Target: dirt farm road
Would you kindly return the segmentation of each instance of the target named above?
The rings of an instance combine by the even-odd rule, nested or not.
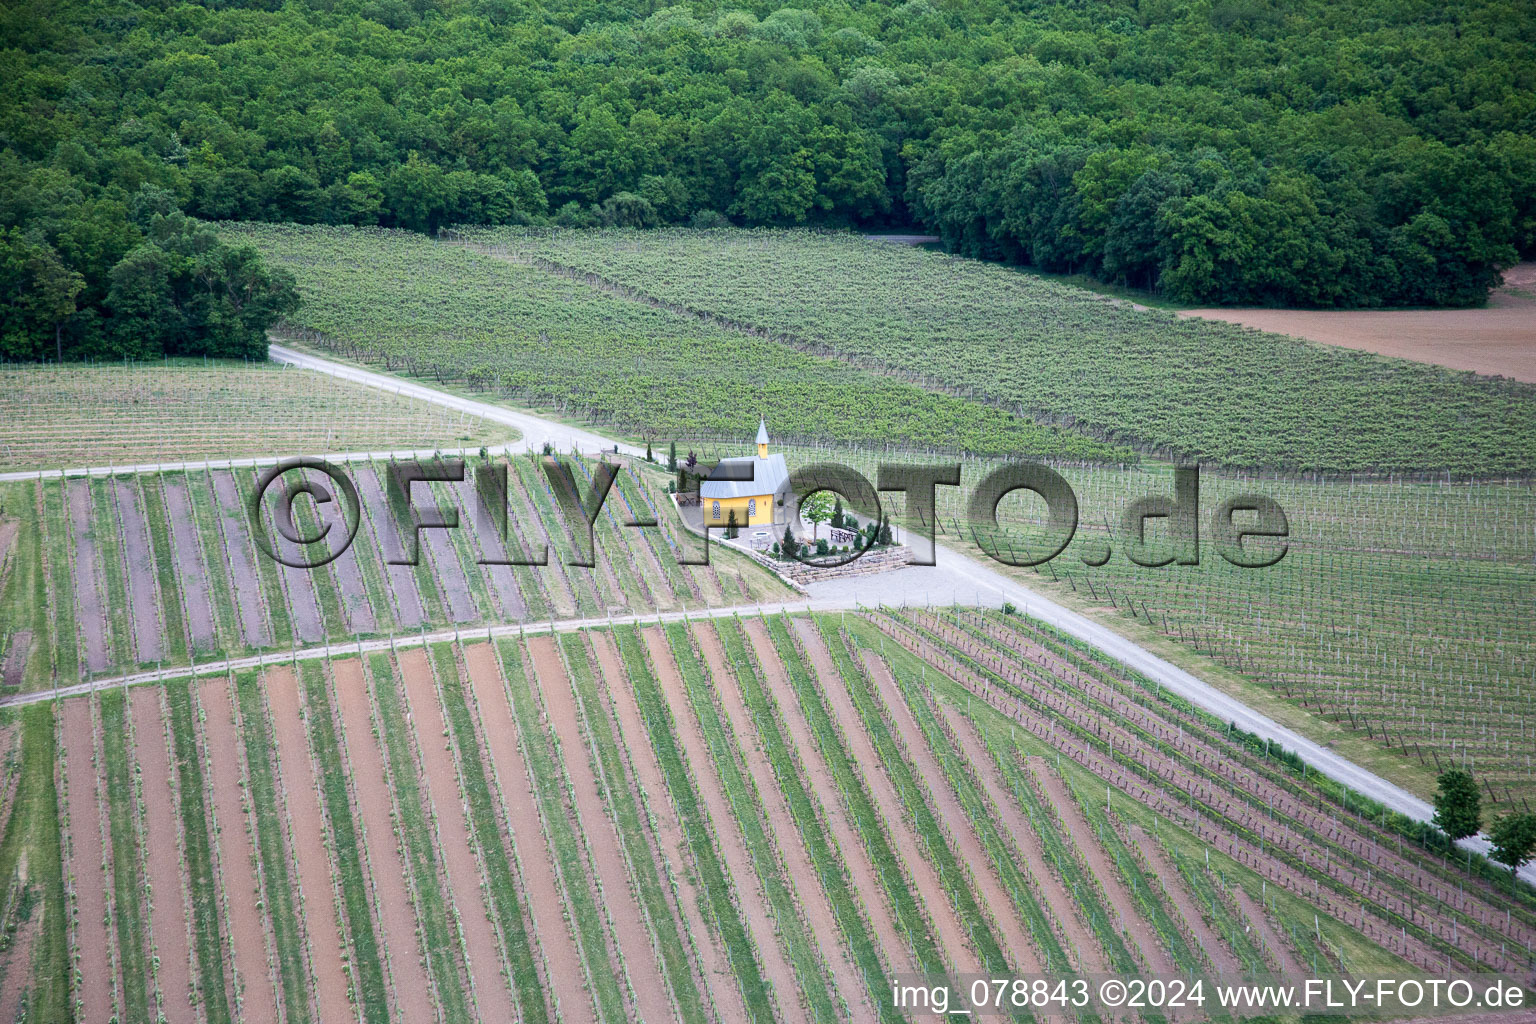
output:
[[[367,651],[410,647],[462,637],[509,637],[540,632],[562,632],[629,622],[661,622],[765,613],[850,610],[875,606],[956,604],[997,607],[1004,603],[1100,649],[1168,689],[1248,731],[1273,740],[1296,752],[1314,769],[1392,809],[1417,820],[1429,821],[1434,811],[1428,802],[1273,720],[1101,624],[1067,608],[959,552],[940,543],[933,567],[910,566],[871,578],[841,580],[809,585],[807,599],[779,604],[731,606],[692,611],[504,625],[464,630],[450,629],[358,643],[315,646],[292,651],[102,679],[0,699],[0,706],[14,706],[178,676],[215,674],[230,670]],[[574,427],[435,390],[427,386],[271,346],[273,357],[370,386],[417,397],[518,428],[526,445],[541,446],[546,439],[564,451],[575,445],[585,451],[618,450],[641,454],[635,448]],[[1486,853],[1490,845],[1481,835],[1461,843],[1475,852]],[[1521,877],[1536,885],[1536,862],[1521,870]]]

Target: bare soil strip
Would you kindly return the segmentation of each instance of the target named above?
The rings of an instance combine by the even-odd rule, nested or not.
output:
[[[326,635],[311,570],[280,563],[277,567],[292,616],[295,631],[300,642],[315,643],[323,641]],[[268,533],[279,552],[292,562],[302,562],[304,553],[300,546],[288,540],[276,527],[277,488],[271,488],[263,495]],[[251,475],[243,482],[254,491],[255,483],[254,470]],[[256,557],[266,557],[264,553]]]
[[[515,1003],[502,967],[499,939],[488,915],[479,867],[471,840],[453,756],[445,734],[446,728],[426,650],[414,648],[399,652],[400,668],[423,762],[423,775],[436,822],[443,866],[457,910],[471,985],[482,1021],[512,1021],[518,1017]]]
[[[1083,854],[1093,874],[1103,888],[1108,906],[1117,909],[1124,926],[1130,933],[1141,952],[1143,961],[1152,973],[1176,973],[1177,967],[1163,948],[1151,926],[1136,910],[1137,902],[1127,888],[1117,866],[1106,854],[1074,797],[1064,782],[1048,765],[1043,757],[1030,757],[1033,774],[1044,794],[1059,814],[1071,840]]]
[[[802,617],[791,620],[819,681],[833,719],[838,722],[846,742],[851,762],[855,765],[884,822],[886,834],[905,867],[921,904],[926,908],[938,942],[952,968],[959,973],[982,973],[982,968],[969,943],[966,928],[957,915],[932,864],[922,855],[912,828],[905,815],[899,793],[882,767],[883,760],[874,748],[845,683],[827,651],[813,620]]]
[[[245,788],[240,759],[241,742],[236,729],[228,680],[216,677],[201,684],[197,697],[204,712],[204,747],[212,753],[208,765],[208,785],[218,826],[217,836],[220,867],[242,1017],[245,1024],[277,1024],[276,990],[268,958],[268,943],[261,902],[262,898],[244,802]]]
[[[502,559],[507,557],[506,547],[493,525],[482,523],[483,516],[472,473],[467,471],[464,480],[452,485],[459,503],[461,527],[471,531],[481,558]],[[527,606],[519,590],[511,565],[483,564],[478,567],[489,582],[500,606],[502,618],[509,621],[519,621],[527,618]]]
[[[31,630],[20,630],[10,635],[4,665],[0,670],[0,683],[9,688],[19,688],[24,678],[26,668],[31,649],[33,635]]]
[[[97,582],[98,568],[96,545],[91,532],[91,496],[88,479],[71,479],[66,486],[74,549],[75,608],[88,670],[94,672],[104,671],[110,666],[104,610]]]
[[[371,465],[353,465],[354,476],[368,517],[375,531],[376,549],[384,562],[384,569],[395,604],[397,621],[402,628],[414,628],[420,625],[425,617],[413,570],[410,565],[392,564],[390,560],[403,558],[403,550],[396,525],[390,513],[377,475]],[[360,529],[367,528],[365,523]]]
[[[270,705],[301,895],[320,1024],[337,1024],[358,1019],[348,998],[349,980],[345,965],[331,865],[326,846],[326,820],[310,757],[298,679],[289,667],[273,667],[265,675],[265,689]]]
[[[703,974],[717,1018],[724,1022],[747,1020],[748,1016],[732,969],[699,913],[702,897],[695,883],[686,842],[658,762],[632,692],[609,635],[595,632],[592,637],[618,720],[654,830],[666,873],[679,888],[676,902],[697,957],[697,969]]]
[[[460,560],[448,531],[443,529],[423,529],[419,534],[424,558],[429,556],[451,621],[457,623],[471,622],[479,618],[479,612],[471,592],[465,568]],[[420,488],[424,494],[431,494],[424,488]]]
[[[658,627],[646,627],[642,633],[662,691],[673,716],[686,759],[711,820],[719,848],[763,970],[777,1004],[778,1020],[807,1021],[796,976],[779,942],[776,925],[760,889],[741,831],[713,764],[710,751],[693,712],[667,638]]]
[[[971,827],[966,813],[885,662],[872,652],[864,650],[862,660],[896,736],[919,774],[961,860],[966,866],[982,906],[998,929],[1005,946],[1004,952],[1014,970],[1033,973],[1043,968],[1032,938],[1015,911],[1013,900],[996,873],[989,854]]]
[[[595,1019],[592,998],[583,988],[579,952],[567,921],[549,850],[539,826],[540,819],[529,774],[518,744],[518,731],[500,673],[496,650],[487,642],[463,646],[466,665],[504,807],[512,844],[517,853],[534,930],[545,958],[545,970],[561,1020],[578,1024]]]
[[[360,659],[348,658],[331,662],[336,690],[335,700],[346,736],[344,749],[352,769],[356,802],[362,823],[369,870],[376,897],[380,934],[388,947],[389,979],[392,985],[396,1008],[404,1021],[427,1023],[437,1018],[432,986],[427,972],[416,915],[394,826],[390,783],[371,716],[368,688]]]
[[[1051,910],[1066,939],[1066,947],[1076,953],[1076,967],[1083,973],[1105,973],[1111,970],[1102,948],[1089,927],[1081,918],[1078,904],[1055,873],[1049,870],[1046,855],[1032,824],[1021,811],[1017,801],[1000,778],[996,764],[972,721],[947,702],[941,700],[936,702],[949,727],[959,739],[962,752],[971,764],[1003,826],[1002,833],[1011,840],[1015,861],[1029,878],[1043,905]]]
[[[369,604],[358,561],[357,547],[353,544],[329,563],[339,588],[350,631],[354,633],[374,632],[376,624],[374,614]],[[331,501],[318,503],[320,521],[329,527],[325,543],[338,546],[346,536],[347,526],[343,501],[340,495],[335,495]],[[359,523],[358,530],[366,529],[366,524]],[[329,546],[327,550],[334,551],[336,546]],[[363,515],[360,508],[357,515]]]
[[[161,661],[163,650],[156,580],[157,576],[143,514],[136,488],[122,478],[112,478],[111,491],[121,525],[128,576],[127,585],[137,658],[141,662]]]
[[[1529,294],[1536,264],[1523,263],[1505,272],[1506,287],[1492,292],[1485,308],[1471,309],[1381,310],[1319,310],[1208,308],[1180,311],[1179,316],[1222,320],[1270,332],[1484,374],[1499,375],[1536,383],[1536,299]]]
[[[160,687],[145,686],[130,690],[131,711],[146,823],[146,853],[151,906],[150,923],[155,951],[161,1011],[169,1024],[193,1021],[197,1018],[190,1000],[191,973],[186,900],[183,893],[178,816],[160,699]]]
[[[232,474],[227,471],[214,471],[209,474],[220,511],[221,528],[231,567],[231,576],[236,594],[245,642],[251,647],[263,647],[271,643],[271,636],[262,605],[262,598],[253,549],[248,536],[244,509]]]
[[[71,881],[76,903],[75,938],[80,980],[76,995],[82,1021],[106,1021],[113,1015],[113,971],[106,903],[107,881],[104,868],[105,852],[97,784],[91,698],[69,700],[62,703],[61,728],[64,749],[69,838],[66,877]]]
[[[751,619],[742,622],[761,666],[812,794],[821,803],[821,819],[829,825],[836,845],[843,857],[854,890],[865,895],[863,910],[869,920],[886,969],[889,973],[902,973],[917,969],[886,902],[885,890],[863,843],[837,795],[837,785],[822,756],[779,659],[778,653],[761,620]]]
[[[826,891],[816,880],[819,875],[807,852],[773,770],[757,740],[757,734],[734,673],[728,666],[718,634],[708,622],[695,622],[693,631],[716,685],[721,707],[763,804],[775,846],[810,933],[814,936],[841,1000],[850,1010],[853,1022],[874,1021],[877,1016],[842,939],[842,933]]]
[[[641,1019],[658,1022],[673,1019],[671,1000],[659,969],[648,926],[632,890],[626,865],[599,782],[594,774],[571,687],[555,639],[546,635],[528,639],[528,647],[545,706],[559,741],[562,759],[574,791],[575,809],[597,876],[599,903],[605,907],[618,946],[620,963],[633,989],[634,1002]]]
[[[1269,913],[1240,886],[1234,885],[1230,891],[1250,925],[1257,931],[1262,946],[1279,961],[1281,972],[1288,978],[1309,977],[1311,972],[1297,961],[1291,944],[1276,931]]]
[[[1162,883],[1180,917],[1187,933],[1193,936],[1196,946],[1204,950],[1217,974],[1234,976],[1242,973],[1243,966],[1228,944],[1214,932],[1201,914],[1193,898],[1185,886],[1183,877],[1157,839],[1148,835],[1139,827],[1131,826],[1129,834]]]
[[[0,1021],[13,1022],[17,1020],[22,997],[28,990],[29,972],[32,966],[32,947],[41,926],[41,915],[34,913],[25,923],[12,934],[8,945],[0,954]]]
[[[207,573],[201,561],[193,513],[184,478],[161,475],[160,479],[166,503],[168,523],[172,538],[178,580],[181,588],[193,645],[198,651],[211,650],[215,645],[213,616],[207,582]]]

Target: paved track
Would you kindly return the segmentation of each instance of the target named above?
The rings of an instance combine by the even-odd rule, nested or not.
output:
[[[940,545],[936,567],[911,567],[882,575],[809,585],[807,600],[779,605],[722,607],[710,610],[493,627],[465,632],[450,630],[361,643],[364,652],[481,634],[511,636],[538,631],[565,631],[614,623],[717,617],[765,612],[831,611],[874,605],[964,604],[998,606],[1005,602],[1094,646],[1219,717],[1295,751],[1316,770],[1390,808],[1418,820],[1429,820],[1433,809],[1426,801],[1275,721],[1099,623],[1065,607],[953,549]],[[524,447],[541,447],[547,441],[560,450],[611,451],[617,442],[590,432],[523,413],[272,345],[272,358],[391,392],[404,394],[515,427],[522,432]],[[190,673],[204,674],[352,652],[358,644],[277,653],[162,672],[148,672],[4,698],[0,706],[21,704]],[[1480,836],[1462,842],[1462,846],[1486,854],[1489,844]],[[1520,876],[1536,885],[1535,862],[1522,869]],[[644,454],[633,446],[617,443],[621,453]]]

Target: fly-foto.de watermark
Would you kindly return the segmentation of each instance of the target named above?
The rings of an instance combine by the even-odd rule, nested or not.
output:
[[[314,569],[333,560],[351,547],[363,517],[358,488],[346,469],[322,459],[302,457],[283,461],[261,473],[245,510],[258,548],[283,565]],[[391,461],[384,475],[384,501],[399,530],[399,550],[385,553],[387,564],[418,564],[422,531],[459,529],[464,508],[443,506],[430,494],[431,483],[473,483],[473,509],[482,538],[496,537],[501,551],[482,549],[479,564],[543,566],[550,560],[546,542],[524,549],[509,526],[508,464],[489,460],[470,469],[464,460]],[[1041,565],[1063,554],[1079,527],[1079,501],[1067,480],[1047,466],[1019,461],[994,468],[973,488],[966,505],[966,530],[983,553],[1003,564],[1024,567]],[[938,487],[960,487],[961,465],[881,463],[874,484],[855,469],[836,463],[816,463],[793,471],[780,501],[794,509],[817,493],[830,492],[877,524],[887,523],[879,494],[897,492],[904,498],[903,524],[914,544],[909,564],[935,566]],[[1176,467],[1171,494],[1150,494],[1129,502],[1118,519],[1125,557],[1141,567],[1200,564],[1202,540],[1199,466]],[[1206,517],[1205,542],[1230,564],[1248,569],[1276,565],[1287,554],[1290,523],[1280,504],[1266,494],[1246,493],[1225,498]],[[568,461],[547,454],[539,460],[545,481],[573,540],[569,565],[595,567],[594,525],[606,506],[622,465],[598,460],[580,481]],[[1000,526],[997,511],[1004,497],[1027,491],[1045,503],[1045,526],[1026,543]],[[811,566],[838,566],[859,559],[875,545],[878,530],[871,530],[846,552],[820,558],[797,546],[786,546],[786,555]],[[752,483],[752,460],[720,463],[709,479]],[[629,528],[658,528],[650,508],[636,509],[624,498],[620,523]],[[684,565],[709,565],[709,532],[739,525],[703,522],[703,554],[694,558],[679,546],[677,560]],[[1102,566],[1114,555],[1108,542],[1080,558],[1086,565]],[[301,497],[313,504],[308,529],[297,524],[294,510]],[[321,504],[340,504],[339,518],[318,514]],[[1162,521],[1162,537],[1154,542],[1149,525]],[[278,537],[267,526],[268,511]]]

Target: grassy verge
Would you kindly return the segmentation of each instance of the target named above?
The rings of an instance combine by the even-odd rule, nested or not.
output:
[[[179,787],[180,813],[185,846],[185,863],[192,906],[192,933],[197,965],[197,984],[201,1017],[213,1024],[232,1020],[227,1002],[221,930],[221,890],[213,867],[201,757],[196,738],[196,713],[187,679],[165,683]]]
[[[185,623],[182,593],[177,581],[173,549],[158,475],[137,477],[159,589],[164,631],[167,641],[165,652],[169,664],[185,664],[190,658],[190,644]]]
[[[146,881],[141,874],[136,821],[137,784],[134,758],[127,749],[126,697],[121,689],[101,693],[100,702],[103,733],[102,758],[97,770],[104,773],[110,831],[113,902],[124,1005],[128,1019],[152,1020],[153,1000],[147,984],[148,966],[145,944],[146,919],[143,899]]]
[[[815,805],[778,723],[778,710],[759,678],[738,623],[733,620],[719,620],[716,625],[727,656],[735,670],[745,704],[757,726],[757,734],[821,884],[827,894],[844,939],[867,986],[871,1005],[879,1008],[883,1020],[895,1022],[903,1019],[888,1000],[889,982],[881,964],[877,948],[859,908],[861,898],[880,898],[878,894],[855,894],[840,854],[830,843],[827,830],[817,814]],[[812,884],[807,878],[801,884]]]
[[[925,973],[944,974],[948,968],[938,948],[920,904],[904,881],[903,869],[885,834],[882,822],[861,782],[842,743],[837,726],[826,709],[816,681],[808,671],[808,662],[795,645],[783,617],[768,618],[769,631],[820,751],[842,795],[848,813],[865,844],[866,850],[884,885],[897,924],[907,936],[919,969]]]
[[[718,937],[740,985],[745,1006],[754,1020],[771,1021],[771,1000],[742,920],[731,898],[730,889],[718,857],[713,830],[684,763],[669,709],[649,668],[645,647],[634,627],[620,627],[614,631],[639,707],[689,846],[702,897],[701,915],[716,926]]]
[[[593,896],[588,877],[582,838],[577,835],[566,806],[569,785],[555,755],[555,742],[536,703],[517,643],[500,640],[497,645],[517,721],[524,724],[522,745],[542,817],[543,825],[562,885],[588,984],[593,991],[600,1019],[624,1019],[623,996],[607,954],[604,917]]]
[[[835,1021],[839,1015],[816,945],[806,931],[769,834],[761,802],[743,768],[728,730],[721,720],[712,693],[712,689],[686,624],[674,623],[664,627],[691,704],[710,750],[712,762],[744,837],[758,880],[763,888],[804,999],[814,1020]],[[715,822],[716,829],[731,828],[732,822]],[[791,999],[792,993],[781,993],[782,998]],[[730,685],[721,679],[713,685]]]
[[[329,699],[330,685],[322,663],[312,660],[299,663],[300,675],[304,687],[309,741],[321,771],[319,781],[329,822],[331,850],[339,880],[351,953],[350,966],[366,1023],[381,1024],[389,1019],[389,1003],[377,937],[373,928],[371,900],[350,801],[347,776],[343,766]]]
[[[375,653],[368,658],[381,734],[392,780],[398,827],[411,874],[424,947],[433,977],[437,997],[446,1021],[461,1021],[470,1017],[455,953],[459,939],[439,883],[440,874],[435,852],[432,827],[424,812],[419,780],[411,750],[398,683],[388,653]]]
[[[594,747],[599,775],[616,823],[634,885],[660,953],[663,970],[679,1012],[685,1022],[705,1022],[709,1018],[693,980],[685,943],[666,898],[666,884],[657,873],[655,856],[646,838],[649,828],[646,816],[636,801],[610,719],[602,703],[584,641],[572,633],[561,637],[573,684]]]
[[[12,908],[4,926],[19,931],[36,916],[30,961],[30,978],[7,976],[0,980],[8,987],[26,986],[21,1003],[27,1021],[68,1021],[73,1009],[70,992],[71,969],[63,875],[59,806],[54,774],[58,755],[53,704],[41,703],[20,710],[20,771],[16,794],[0,840],[0,906]]]
[[[449,644],[434,644],[429,650],[458,757],[461,783],[469,811],[475,841],[479,847],[492,905],[520,1008],[526,1021],[547,1021],[547,1006],[512,864],[512,854],[503,841],[503,832],[496,817],[495,802],[484,766],[478,738],[465,696],[454,647]]]
[[[261,867],[267,914],[272,928],[287,1021],[296,1023],[310,1020],[308,981],[304,964],[304,943],[296,912],[273,764],[273,737],[266,717],[262,681],[256,671],[236,675],[235,685],[246,752],[248,797],[255,822],[255,836]]]

